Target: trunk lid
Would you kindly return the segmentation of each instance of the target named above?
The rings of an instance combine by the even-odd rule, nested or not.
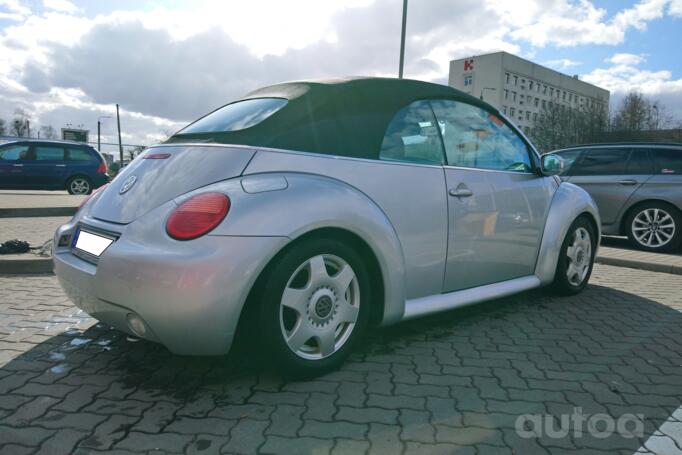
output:
[[[162,204],[197,188],[241,175],[246,166],[255,153],[254,149],[225,146],[190,146],[177,145],[150,148],[124,168],[104,191],[91,208],[90,215],[101,220],[121,224],[127,224]],[[157,159],[145,159],[144,155],[163,154]]]

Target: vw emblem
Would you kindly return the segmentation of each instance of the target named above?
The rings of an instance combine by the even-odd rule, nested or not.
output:
[[[130,190],[133,187],[137,180],[137,177],[134,175],[132,175],[126,179],[123,183],[119,191],[119,194],[123,194]]]

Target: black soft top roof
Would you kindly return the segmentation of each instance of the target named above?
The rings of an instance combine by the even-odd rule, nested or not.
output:
[[[424,99],[448,99],[464,101],[497,113],[495,108],[480,100],[448,86],[414,80],[387,78],[346,78],[324,80],[289,82],[262,88],[252,92],[237,101],[267,97],[284,98],[288,100],[287,105],[257,125],[239,131],[184,134],[178,133],[168,139],[167,143],[190,142],[202,142],[249,145],[362,158],[377,158],[386,129],[396,112],[413,101]]]

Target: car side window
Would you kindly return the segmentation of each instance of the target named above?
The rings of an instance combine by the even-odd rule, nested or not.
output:
[[[655,161],[655,174],[682,174],[682,150],[666,149],[654,149]]]
[[[37,161],[64,161],[64,150],[62,147],[48,146],[34,146],[34,159]]]
[[[505,124],[501,118],[492,113],[478,107],[461,102],[449,100],[434,100],[431,104],[437,118],[445,147],[447,163],[453,166],[506,171],[530,172],[532,168],[528,147],[518,134]]]
[[[564,151],[556,152],[556,155],[560,156],[564,161],[564,174],[569,175],[571,174],[571,169],[573,165],[580,156],[582,150],[578,149],[574,149],[572,150],[568,150]]]
[[[0,160],[8,160],[12,161],[19,160],[24,160],[28,159],[29,145],[13,145],[15,146],[10,146],[0,149]]]
[[[592,149],[586,150],[581,159],[572,166],[571,175],[575,176],[596,175],[619,175],[626,174],[626,165],[628,156],[630,151],[617,148],[610,148],[606,149]]]
[[[653,174],[653,164],[649,155],[649,150],[642,148],[633,148],[630,154],[627,165],[627,174],[634,175],[648,175]]]
[[[87,150],[75,148],[68,148],[68,161],[88,161],[92,160],[92,156]]]
[[[441,165],[444,161],[443,147],[433,112],[428,102],[423,100],[414,102],[397,112],[388,127],[383,139],[379,156],[381,160],[410,162],[417,163]]]

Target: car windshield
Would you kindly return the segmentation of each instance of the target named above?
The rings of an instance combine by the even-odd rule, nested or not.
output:
[[[213,112],[184,128],[177,134],[185,134],[234,131],[241,130],[251,127],[261,122],[272,115],[286,105],[288,101],[282,98],[257,98],[236,102],[225,106]]]

